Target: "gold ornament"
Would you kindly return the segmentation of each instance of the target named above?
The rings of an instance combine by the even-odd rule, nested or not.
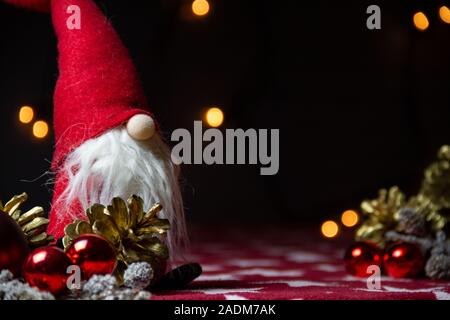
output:
[[[378,244],[384,247],[384,233],[395,225],[396,221],[394,215],[406,204],[405,196],[398,187],[394,186],[387,190],[382,188],[379,192],[378,198],[370,200],[366,200],[361,203],[361,208],[362,212],[367,218],[363,224],[359,228],[356,233],[356,238],[358,241],[365,240],[369,240]]]
[[[384,189],[380,189],[378,198],[371,200],[366,200],[361,203],[361,211],[367,218],[358,229],[355,238],[358,240],[368,240],[377,243],[383,248],[385,244],[384,233],[390,230],[397,230],[401,217],[400,211],[407,208],[411,209],[423,218],[419,218],[424,221],[429,232],[435,233],[445,227],[449,218],[443,214],[443,209],[450,209],[450,147],[445,145],[441,147],[438,153],[438,160],[430,165],[424,172],[424,176],[419,193],[407,200],[404,194],[400,191],[398,187],[392,187],[388,190]]]
[[[27,193],[23,193],[15,196],[4,205],[0,202],[0,210],[12,217],[21,228],[27,240],[30,247],[33,248],[49,245],[54,239],[54,237],[46,233],[47,225],[49,224],[49,220],[44,217],[44,211],[42,207],[35,207],[23,213],[20,208],[23,203],[27,201],[28,197]]]
[[[440,148],[438,155],[438,160],[432,164],[425,170],[421,188],[419,194],[430,199],[433,204],[440,208],[450,208],[450,146],[445,145]]]
[[[144,212],[143,205],[143,201],[140,197],[133,195],[126,202],[120,198],[114,198],[111,205],[106,206],[99,204],[95,204],[86,210],[88,221],[76,220],[65,227],[65,235],[63,238],[64,249],[68,247],[72,241],[82,234],[96,234],[103,237],[109,241],[115,249],[117,254],[118,264],[116,268],[115,274],[120,282],[123,280],[123,273],[128,265],[134,262],[140,262],[144,261],[150,263],[154,270],[156,278],[165,272],[166,264],[169,257],[169,251],[163,239],[170,227],[170,222],[166,219],[158,219],[157,214],[162,208],[161,204],[157,203],[151,207],[148,212]]]

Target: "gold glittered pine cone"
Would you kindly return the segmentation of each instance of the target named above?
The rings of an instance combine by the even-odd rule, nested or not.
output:
[[[391,224],[395,222],[394,215],[395,213],[402,208],[403,208],[406,202],[406,197],[400,190],[397,186],[392,186],[389,190],[383,189],[379,190],[378,198],[370,200],[366,200],[361,203],[361,207],[362,213],[368,217],[368,219],[379,222],[383,224]]]
[[[356,240],[360,241],[365,240],[371,241],[383,247],[385,246],[384,235],[385,232],[393,228],[396,223],[395,215],[399,210],[403,208],[406,202],[406,197],[396,185],[388,190],[384,189],[379,190],[378,196],[376,199],[366,200],[361,203],[361,212],[365,215],[366,219],[361,225],[356,232]]]
[[[429,166],[427,168],[424,173],[424,176],[419,194],[420,194],[429,199],[437,206],[441,208],[450,208],[450,146],[444,144],[438,152],[438,159]]]
[[[144,212],[142,199],[136,195],[132,195],[126,202],[120,198],[114,198],[111,205],[107,206],[99,204],[95,204],[86,210],[88,221],[77,220],[66,226],[63,241],[64,248],[67,248],[71,243],[75,239],[80,235],[93,233],[103,237],[109,241],[115,249],[117,254],[118,264],[116,268],[115,274],[119,281],[122,281],[123,273],[130,263],[144,261],[150,263],[155,273],[155,279],[164,274],[169,256],[169,251],[167,245],[163,242],[163,238],[167,233],[170,228],[169,220],[157,218],[157,214],[162,208],[161,204],[157,203],[151,207],[148,212]]]
[[[20,211],[21,205],[27,201],[28,197],[27,193],[23,193],[15,196],[4,205],[0,202],[0,212],[3,212],[11,216],[21,228],[30,247],[31,248],[35,248],[48,245],[54,240],[54,237],[46,233],[47,227],[49,223],[48,219],[44,217],[45,213],[42,207],[35,207],[25,212]]]
[[[384,225],[375,221],[367,220],[357,229],[355,239],[358,241],[369,241],[373,242],[377,244],[381,247],[384,247],[385,244],[384,235],[387,229]]]

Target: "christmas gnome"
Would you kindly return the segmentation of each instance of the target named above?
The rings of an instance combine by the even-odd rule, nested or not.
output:
[[[185,228],[182,199],[178,183],[178,169],[171,161],[170,150],[163,140],[159,129],[152,114],[149,110],[137,73],[129,54],[111,24],[92,0],[4,0],[9,3],[33,10],[50,13],[58,41],[58,56],[59,75],[54,94],[54,115],[55,151],[51,167],[56,176],[48,233],[60,239],[64,234],[64,227],[76,218],[86,219],[85,210],[95,203],[109,204],[114,196],[126,199],[133,194],[142,197],[146,211],[157,201],[163,205],[162,217],[169,219],[171,226],[167,242],[172,251],[185,239]],[[79,25],[70,27],[69,19],[76,10],[79,14]]]

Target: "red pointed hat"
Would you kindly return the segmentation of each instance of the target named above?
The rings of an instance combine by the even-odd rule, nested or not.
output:
[[[135,114],[147,114],[151,116],[137,73],[127,50],[122,43],[111,24],[92,0],[4,0],[17,6],[43,12],[51,12],[54,27],[58,40],[58,56],[59,75],[54,94],[54,126],[56,146],[52,163],[52,169],[56,171],[69,153],[86,141],[96,137],[107,131],[124,123]],[[69,20],[74,13],[73,8],[79,9],[80,29],[68,27]]]
[[[67,155],[84,142],[100,135],[107,131],[124,123],[134,115],[143,113],[151,115],[147,108],[147,103],[135,68],[127,50],[122,43],[112,26],[96,5],[90,0],[52,0],[51,5],[51,12],[54,26],[58,41],[59,56],[58,61],[60,74],[56,86],[54,96],[54,125],[56,146],[52,165],[52,169],[56,170]],[[69,17],[74,13],[68,13],[68,6],[79,6],[80,20],[80,29],[69,29],[67,24]]]

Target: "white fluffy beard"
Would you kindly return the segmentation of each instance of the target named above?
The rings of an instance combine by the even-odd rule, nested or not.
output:
[[[137,141],[130,137],[125,127],[120,127],[109,131],[99,137],[87,141],[72,152],[66,159],[62,168],[63,172],[68,178],[67,188],[56,201],[58,208],[70,208],[70,204],[78,200],[84,211],[95,203],[107,205],[111,203],[112,198],[119,197],[125,200],[134,194],[140,196],[144,202],[144,210],[148,211],[155,202],[161,203],[163,207],[160,217],[169,219],[171,226],[167,240],[172,258],[178,256],[181,245],[185,244],[187,240],[182,198],[178,182],[179,168],[171,162],[170,149],[157,133],[147,141]],[[63,216],[70,215],[74,218],[80,218],[80,214],[59,209],[57,213]]]

